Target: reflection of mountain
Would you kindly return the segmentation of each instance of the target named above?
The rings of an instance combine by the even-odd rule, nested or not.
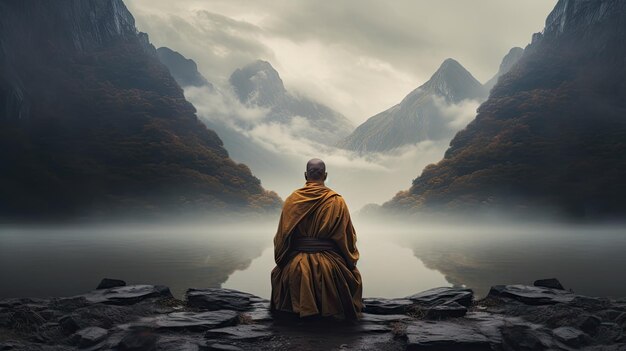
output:
[[[593,296],[626,296],[626,284],[615,276],[615,271],[626,263],[623,252],[626,247],[626,242],[621,239],[620,230],[594,227],[581,228],[513,228],[509,226],[496,230],[488,228],[472,231],[471,227],[465,226],[461,228],[452,228],[449,233],[438,232],[436,236],[431,235],[411,245],[415,254],[427,267],[441,272],[451,284],[469,286],[480,296],[485,296],[491,286],[501,284],[532,284],[536,279],[556,277],[567,287],[578,293]],[[590,236],[596,239],[590,241]]]
[[[230,78],[230,82],[240,102],[248,106],[267,108],[269,112],[263,121],[289,125],[296,123],[305,123],[301,131],[297,131],[298,136],[317,142],[327,144],[333,144],[351,132],[353,127],[351,122],[342,115],[326,106],[302,97],[290,93],[286,90],[278,73],[268,62],[259,60],[233,72]]]
[[[509,73],[503,75],[491,92],[491,96],[479,109],[476,119],[455,136],[442,161],[425,169],[409,190],[398,194],[386,207],[411,211],[422,209],[448,209],[469,210],[490,207],[525,209],[540,205],[554,207],[575,216],[593,216],[598,215],[621,216],[626,212],[626,142],[626,84],[626,29],[626,2],[617,0],[580,1],[560,0],[547,19],[544,34],[536,34],[520,60]]]
[[[367,152],[388,151],[401,146],[428,140],[450,139],[460,128],[450,125],[453,121],[445,117],[444,108],[450,105],[459,103],[465,100],[473,100],[482,101],[485,97],[486,93],[483,87],[466,69],[453,59],[447,59],[426,83],[414,90],[398,104],[370,118],[356,129],[352,134],[340,142],[339,146],[348,149],[361,152]]]
[[[278,206],[280,201],[276,196],[265,192],[246,166],[237,164],[231,160],[217,135],[197,120],[193,106],[186,101],[180,88],[156,57],[156,53],[145,34],[137,33],[133,18],[121,0],[9,1],[0,2],[0,109],[3,113],[0,122],[0,213],[9,215],[40,214],[83,214],[91,211],[106,212],[120,208],[151,212],[168,209],[271,208]]]

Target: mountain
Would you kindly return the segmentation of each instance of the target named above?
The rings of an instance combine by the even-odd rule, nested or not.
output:
[[[372,117],[356,128],[354,132],[338,143],[338,147],[361,152],[385,152],[406,145],[428,140],[440,140],[452,137],[458,128],[451,125],[452,121],[444,116],[443,108],[452,104],[456,104],[469,99],[483,101],[486,96],[486,92],[481,83],[474,78],[463,66],[453,59],[446,59],[439,68],[427,82],[410,93],[398,104]]]
[[[132,16],[121,0],[3,0],[0,4],[0,151],[0,218],[29,218],[37,216],[79,216],[145,213],[152,214],[172,211],[182,214],[192,211],[243,210],[274,210],[282,203],[276,194],[265,191],[246,166],[232,161],[218,136],[199,121],[191,104],[185,100],[182,90],[165,67],[158,61],[156,51],[144,33],[138,33]]]
[[[490,91],[495,85],[500,77],[506,73],[508,73],[511,69],[519,60],[523,56],[524,49],[518,47],[514,47],[506,54],[501,63],[498,71],[495,76],[485,83],[484,86],[487,91]]]
[[[240,102],[250,107],[259,107],[269,109],[264,122],[274,122],[286,125],[293,123],[295,118],[303,118],[309,126],[298,136],[325,144],[334,144],[353,130],[353,125],[346,117],[326,106],[304,97],[293,94],[287,91],[277,71],[266,61],[258,60],[233,72],[229,80],[236,95]]]
[[[212,87],[212,84],[208,82],[204,76],[199,72],[195,61],[186,58],[178,52],[172,50],[166,47],[161,47],[156,50],[158,59],[167,67],[176,81],[181,87],[192,86],[198,87],[203,86]]]
[[[576,217],[593,218],[622,218],[626,212],[626,117],[626,18],[626,2],[617,0],[560,0],[548,17],[543,33],[537,33],[519,61],[510,72],[500,77],[489,98],[479,109],[475,120],[455,136],[443,159],[438,163],[426,167],[409,190],[398,193],[392,200],[383,206],[389,210],[422,211],[498,209],[512,213],[529,209],[546,209]]]

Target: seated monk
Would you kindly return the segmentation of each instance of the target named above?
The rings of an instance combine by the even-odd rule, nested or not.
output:
[[[307,164],[305,175],[306,183],[304,187],[293,192],[285,201],[274,242],[276,266],[271,273],[272,292],[271,297],[271,311],[292,312],[301,317],[318,316],[352,320],[359,319],[362,308],[362,286],[361,277],[356,265],[359,255],[356,245],[356,234],[351,221],[348,209],[342,197],[324,185],[327,175],[324,161],[312,158]]]

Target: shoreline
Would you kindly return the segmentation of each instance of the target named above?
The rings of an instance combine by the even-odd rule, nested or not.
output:
[[[402,298],[365,298],[363,318],[359,322],[341,323],[326,320],[301,320],[297,318],[277,318],[269,312],[269,301],[254,295],[230,289],[189,289],[184,300],[173,298],[168,287],[151,285],[126,285],[123,281],[104,279],[96,290],[70,297],[0,299],[0,350],[284,350],[296,348],[300,350],[334,349],[385,350],[539,350],[543,349],[562,350],[582,349],[591,350],[626,350],[626,298],[613,299],[582,296],[563,289],[556,279],[534,282],[540,286],[500,285],[492,287],[486,298],[475,300],[471,289],[448,287],[436,288]]]

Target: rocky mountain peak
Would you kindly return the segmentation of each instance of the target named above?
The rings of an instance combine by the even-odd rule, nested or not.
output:
[[[159,60],[167,67],[174,78],[181,87],[194,86],[198,87],[205,86],[212,88],[212,84],[208,82],[204,76],[199,72],[195,61],[187,58],[178,52],[166,47],[159,47],[156,51]]]
[[[524,49],[517,47],[513,47],[504,57],[495,76],[485,83],[485,89],[488,91],[494,87],[497,82],[499,77],[510,71],[513,66],[520,60],[524,53]]]
[[[445,98],[448,103],[456,103],[469,98],[478,98],[484,96],[484,90],[481,83],[473,77],[471,73],[464,68],[459,62],[451,58],[447,58],[429,80],[417,90],[428,92]]]
[[[278,73],[268,61],[258,60],[234,71],[230,78],[230,82],[239,98],[242,102],[250,104],[251,103],[261,106],[273,106],[287,93],[283,82]]]

